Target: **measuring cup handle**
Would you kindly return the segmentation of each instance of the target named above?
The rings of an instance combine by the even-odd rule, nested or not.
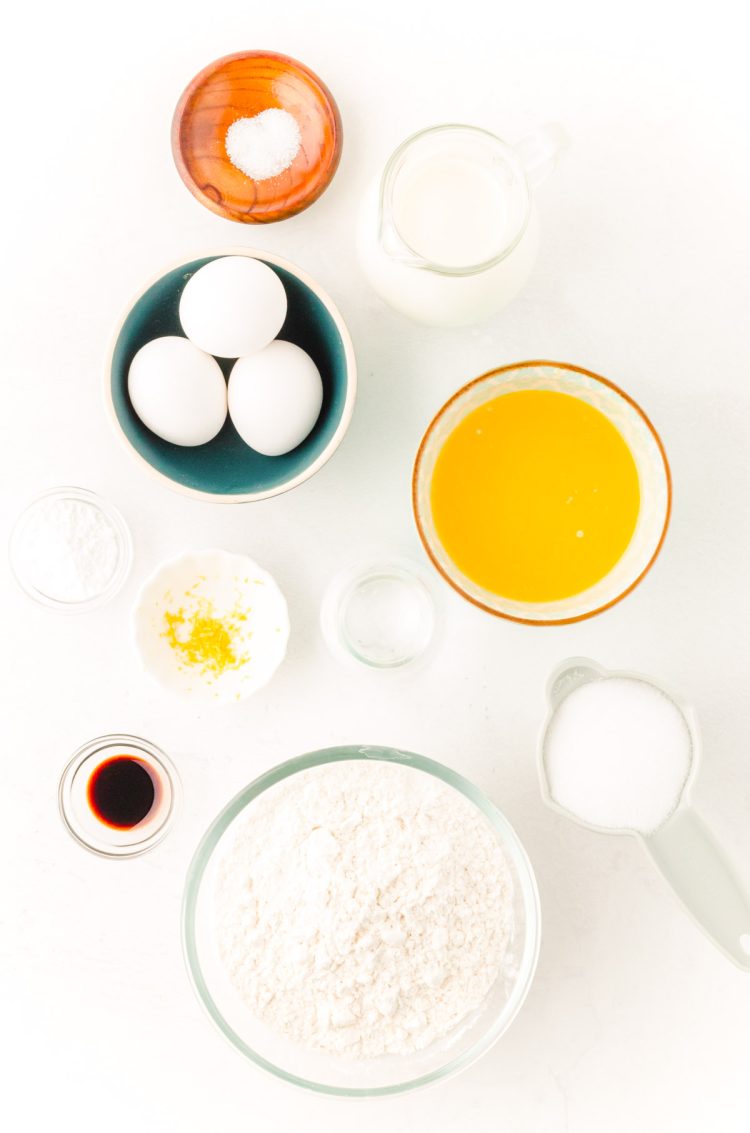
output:
[[[644,838],[645,845],[663,876],[696,922],[721,950],[745,971],[750,971],[750,895],[739,879],[716,839],[697,813],[687,806],[682,806],[658,830]]]
[[[570,144],[569,135],[560,123],[549,123],[541,127],[516,144],[514,148],[524,167],[528,181],[533,188],[539,185],[553,172],[563,152]]]

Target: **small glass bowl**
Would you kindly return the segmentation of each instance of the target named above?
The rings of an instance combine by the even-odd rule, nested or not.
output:
[[[173,823],[180,795],[179,777],[172,761],[158,747],[136,736],[112,734],[91,740],[76,751],[64,770],[60,781],[58,798],[61,817],[70,834],[84,847],[97,855],[110,858],[128,858],[137,856],[151,849],[163,839]],[[152,808],[141,822],[129,829],[115,828],[100,820],[92,810],[88,800],[88,786],[93,774],[104,762],[118,756],[129,757],[146,766],[155,782],[156,794]]]
[[[64,613],[76,613],[88,611],[103,606],[121,589],[130,571],[133,555],[132,540],[128,526],[117,508],[94,492],[83,488],[64,486],[50,489],[37,495],[20,514],[11,533],[9,551],[11,568],[18,584],[27,595],[43,607]],[[78,501],[98,510],[108,520],[115,537],[117,556],[114,569],[104,588],[100,592],[82,600],[71,600],[57,597],[40,589],[34,582],[28,563],[24,561],[24,542],[35,513],[51,503],[71,500]]]
[[[321,628],[329,649],[340,660],[381,671],[398,671],[425,657],[434,639],[437,617],[432,581],[419,565],[403,558],[356,564],[335,577],[327,590],[321,610]]]
[[[523,846],[506,818],[476,786],[444,765],[415,754],[385,747],[350,746],[325,749],[296,757],[264,773],[232,799],[219,814],[201,840],[188,870],[182,910],[183,949],[190,978],[199,1001],[225,1038],[250,1061],[283,1080],[320,1094],[363,1098],[403,1093],[452,1077],[482,1056],[510,1026],[522,1006],[533,980],[540,947],[541,919],[538,892],[533,870]],[[438,778],[474,803],[486,818],[506,856],[513,880],[515,931],[510,946],[511,975],[498,977],[482,1006],[449,1035],[421,1051],[406,1055],[386,1055],[357,1064],[305,1048],[274,1032],[254,1017],[232,986],[218,952],[215,935],[214,899],[220,861],[235,832],[235,821],[265,791],[299,772],[325,764],[353,760],[372,760],[399,763]]]

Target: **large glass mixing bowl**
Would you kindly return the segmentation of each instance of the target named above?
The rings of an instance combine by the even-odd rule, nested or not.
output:
[[[400,1093],[442,1080],[459,1072],[485,1053],[509,1026],[522,1005],[533,978],[539,951],[540,933],[539,897],[532,868],[518,837],[503,815],[476,786],[445,766],[418,755],[384,747],[348,746],[321,750],[294,758],[266,772],[234,797],[213,822],[198,847],[188,871],[183,907],[183,942],[188,971],[199,1000],[224,1036],[248,1059],[281,1079],[323,1094],[362,1097]],[[232,986],[219,957],[214,926],[215,883],[219,863],[236,830],[235,822],[258,796],[282,780],[312,767],[348,759],[396,762],[439,778],[475,804],[486,817],[505,853],[513,881],[515,928],[507,964],[488,994],[483,1005],[443,1039],[417,1053],[352,1062],[303,1047],[278,1034],[254,1017]]]

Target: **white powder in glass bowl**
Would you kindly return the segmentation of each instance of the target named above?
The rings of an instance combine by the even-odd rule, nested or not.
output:
[[[121,540],[130,538],[120,517],[113,519],[114,509],[100,502],[94,494],[81,489],[54,489],[34,501],[20,517],[11,537],[11,559],[17,578],[26,591],[39,600],[62,607],[85,607],[109,591],[124,566],[123,557],[128,553]]]
[[[512,875],[491,825],[479,809],[456,790],[425,772],[396,763],[363,760],[328,763],[293,775],[259,796],[242,817],[219,868],[216,896],[216,924],[219,953],[233,985],[255,1016],[273,1029],[306,1046],[354,1060],[419,1051],[443,1037],[482,1005],[499,975],[512,975],[509,952],[514,926]]]

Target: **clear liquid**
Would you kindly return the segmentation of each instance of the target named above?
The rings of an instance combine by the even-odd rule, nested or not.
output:
[[[431,597],[419,580],[395,574],[379,573],[359,579],[344,601],[342,611],[342,631],[347,646],[357,659],[372,666],[385,668],[401,666],[417,658],[426,648],[432,636],[434,615]]]

